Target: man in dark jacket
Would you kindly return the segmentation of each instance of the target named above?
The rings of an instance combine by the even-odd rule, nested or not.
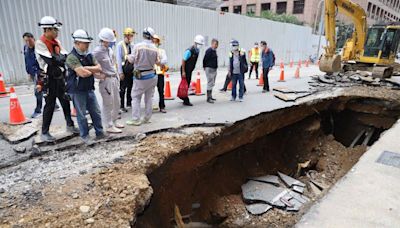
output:
[[[182,61],[181,72],[181,77],[186,79],[186,80],[189,86],[191,82],[192,73],[195,68],[199,54],[199,50],[204,44],[204,37],[200,35],[197,35],[194,40],[194,45],[189,48],[185,51],[184,56]],[[193,106],[188,97],[184,98],[180,98],[183,100],[183,105],[189,106]]]
[[[230,59],[229,74],[232,79],[232,96],[231,101],[235,101],[237,96],[237,82],[239,82],[239,101],[241,102],[243,101],[244,89],[244,75],[248,70],[248,64],[246,58],[246,53],[244,49],[239,48],[239,42],[236,40],[232,40],[231,43],[231,47],[232,51],[230,53]]]
[[[265,41],[261,41],[262,52],[261,57],[262,57],[263,77],[264,83],[263,90],[262,92],[264,93],[268,91],[270,91],[269,86],[268,76],[269,72],[275,64],[275,56],[273,52],[270,48],[267,47],[267,43]]]
[[[65,78],[66,70],[65,65],[66,55],[68,54],[57,39],[59,29],[62,24],[50,16],[44,16],[38,25],[42,28],[44,32],[40,39],[36,41],[35,48],[35,54],[40,68],[41,74],[39,82],[44,88],[43,90],[46,102],[43,113],[43,118],[41,140],[48,142],[52,142],[56,140],[49,132],[50,127],[57,97],[63,109],[65,119],[67,123],[67,131],[78,134],[79,130],[74,127],[74,122],[72,121],[69,97],[66,95]]]
[[[212,90],[215,85],[215,82],[217,74],[218,62],[218,58],[216,50],[218,47],[218,40],[214,39],[213,39],[211,43],[211,47],[206,50],[205,55],[203,59],[203,67],[205,71],[207,79],[207,102],[210,103],[214,103],[215,100],[212,96]]]

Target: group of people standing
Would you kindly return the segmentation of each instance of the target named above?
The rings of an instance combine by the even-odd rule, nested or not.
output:
[[[121,133],[124,125],[118,121],[121,117],[121,112],[128,112],[127,108],[132,107],[132,118],[125,124],[137,126],[149,123],[153,112],[153,98],[156,86],[159,94],[159,111],[166,114],[164,98],[164,74],[168,71],[166,50],[161,49],[162,39],[152,28],[148,27],[143,30],[143,41],[133,45],[133,39],[137,33],[131,28],[125,28],[123,32],[123,40],[117,43],[115,56],[113,49],[116,43],[116,32],[109,28],[102,28],[98,35],[99,43],[90,54],[89,47],[93,39],[84,29],[77,29],[72,35],[74,46],[69,54],[63,47],[57,37],[62,24],[51,16],[44,16],[38,25],[43,29],[43,33],[39,39],[35,41],[31,33],[25,33],[23,37],[26,43],[24,48],[26,68],[28,73],[36,84],[35,93],[37,100],[37,106],[32,117],[38,117],[41,112],[42,96],[45,100],[41,137],[43,141],[52,142],[56,139],[48,132],[56,106],[56,98],[62,107],[67,125],[67,131],[80,134],[82,140],[86,142],[90,141],[88,122],[85,115],[89,114],[92,120],[97,139],[105,137],[105,133]],[[238,40],[232,40],[231,44],[229,73],[226,81],[232,81],[232,101],[237,100],[237,84],[239,84],[239,101],[243,100],[244,88],[244,75],[248,70],[245,50],[239,48]],[[203,61],[203,65],[207,78],[207,102],[214,103],[213,91],[217,74],[218,62],[217,48],[219,43],[218,39],[212,39],[210,48],[206,50]],[[185,50],[181,67],[181,76],[190,85],[193,73],[199,56],[200,50],[204,44],[204,36],[197,35],[192,46]],[[263,41],[259,52],[252,51],[250,58],[258,78],[258,61],[262,60],[264,80],[267,84],[266,91],[268,91],[268,72],[274,63],[273,52],[266,47],[266,43]],[[102,112],[100,108],[94,90],[95,79],[99,79],[99,89],[102,99]],[[76,111],[79,131],[75,126],[71,116],[70,100]],[[146,108],[142,119],[140,104],[143,96]],[[182,97],[183,105],[192,106],[189,97]]]

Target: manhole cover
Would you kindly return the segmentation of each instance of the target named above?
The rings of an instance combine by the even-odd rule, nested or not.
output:
[[[376,162],[379,163],[384,164],[386,165],[395,167],[400,168],[400,154],[398,153],[391,152],[387,151],[384,151],[377,160]]]

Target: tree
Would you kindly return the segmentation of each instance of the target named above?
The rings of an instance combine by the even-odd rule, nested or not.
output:
[[[274,21],[277,21],[286,23],[290,23],[298,25],[303,25],[303,22],[299,21],[295,16],[287,14],[278,14],[271,11],[262,11],[260,17],[254,15],[256,14],[252,13],[248,13],[247,16],[254,17],[262,18]]]

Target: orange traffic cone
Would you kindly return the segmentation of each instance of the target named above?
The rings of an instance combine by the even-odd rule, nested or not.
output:
[[[300,60],[299,59],[298,66],[300,69],[301,67],[302,61]]]
[[[284,77],[284,70],[285,69],[281,68],[280,79],[279,78],[278,82],[285,82]]]
[[[264,85],[263,74],[262,72],[259,79],[259,82],[257,86],[263,86]]]
[[[25,116],[23,112],[14,89],[12,86],[10,89],[10,111],[9,120],[11,125],[15,125],[24,124],[28,122],[30,122]]]
[[[231,91],[232,89],[232,81],[230,81],[228,85],[227,90]]]
[[[166,82],[165,86],[164,97],[165,100],[174,100],[174,97],[172,97],[170,83],[170,79],[168,74],[166,74],[165,77]]]
[[[205,94],[201,92],[201,87],[200,76],[200,72],[198,72],[197,75],[196,86],[196,90],[195,95],[198,96],[204,95]]]
[[[0,97],[7,97],[8,95],[7,91],[6,90],[5,85],[2,74],[0,72]]]
[[[293,64],[293,60],[291,60],[290,63],[290,68],[292,68],[294,63]]]
[[[300,77],[300,74],[299,69],[300,71],[299,67],[297,67],[295,72],[295,76],[293,76],[297,79],[301,78]]]

